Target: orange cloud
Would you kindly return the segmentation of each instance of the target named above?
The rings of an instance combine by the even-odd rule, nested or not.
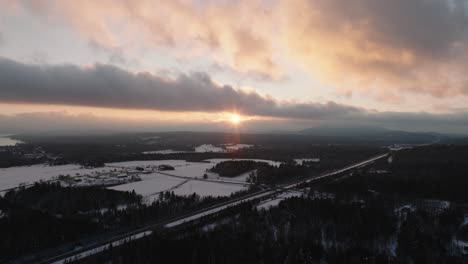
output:
[[[369,93],[380,99],[395,99],[404,97],[405,93],[414,93],[429,94],[436,97],[452,96],[456,94],[468,95],[468,80],[462,73],[468,69],[467,59],[468,39],[468,18],[465,13],[455,11],[464,9],[463,6],[450,7],[447,1],[397,1],[370,0],[346,1],[297,0],[280,3],[290,19],[286,36],[289,50],[294,58],[305,65],[318,77],[347,89]]]
[[[218,64],[234,69],[238,73],[279,79],[286,75],[287,63],[298,63],[307,68],[313,77],[341,88],[346,91],[351,90],[373,96],[378,99],[398,101],[411,94],[423,94],[441,98],[462,94],[468,96],[468,79],[464,73],[468,70],[468,13],[463,1],[417,0],[362,0],[350,1],[332,0],[248,1],[204,1],[178,0],[156,1],[103,0],[99,1],[84,0],[80,1],[68,0],[38,0],[25,2],[31,9],[66,20],[88,38],[105,47],[116,48],[143,44],[149,47],[165,47],[177,57],[189,59],[193,56],[208,56]]]
[[[273,47],[268,39],[271,34],[262,23],[268,21],[270,11],[258,1],[246,1],[233,4],[229,1],[225,2],[210,2],[178,0],[158,1],[145,0],[141,1],[109,0],[93,1],[89,0],[79,1],[69,0],[57,1],[37,0],[34,4],[27,2],[30,8],[50,16],[60,17],[76,28],[89,39],[102,46],[110,48],[119,48],[126,46],[138,45],[142,43],[149,47],[154,46],[169,48],[177,56],[187,57],[208,55],[219,64],[228,66],[240,73],[276,79],[281,78],[283,73],[280,66],[275,63]]]

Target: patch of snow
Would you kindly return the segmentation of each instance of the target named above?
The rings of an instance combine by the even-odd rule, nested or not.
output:
[[[461,253],[465,255],[468,254],[468,242],[466,241],[454,239],[453,243],[456,245],[461,252]]]
[[[410,204],[406,205],[404,205],[394,209],[394,212],[398,214],[400,213],[404,210],[410,210],[408,211],[412,212],[416,210],[416,207],[414,205]]]
[[[304,162],[312,162],[316,163],[320,162],[320,158],[303,158],[301,159],[294,159],[295,162],[300,165]]]
[[[145,196],[165,191],[183,182],[185,180],[181,179],[167,176],[155,173],[150,175],[147,180],[129,183],[110,187],[107,188],[109,189],[121,191],[134,191],[138,194]]]
[[[228,196],[234,193],[240,191],[248,189],[246,186],[238,185],[217,183],[213,182],[193,181],[189,181],[173,191],[177,195],[190,195],[196,193],[201,196]]]
[[[175,170],[167,171],[166,173],[173,175],[186,177],[197,178],[203,178],[204,173],[213,175],[214,174],[206,171],[215,165],[207,162],[187,162],[183,165],[178,166],[174,166]]]
[[[231,178],[225,177],[220,177],[224,179],[227,178],[225,179],[230,179],[234,181],[243,182],[247,182],[248,176],[249,178],[250,173],[254,172],[255,170],[251,171],[250,171],[239,175]]]
[[[213,163],[217,163],[215,164],[225,161],[243,161],[248,160],[258,162],[264,162],[269,164],[270,165],[274,166],[278,166],[283,162],[274,161],[270,160],[256,159],[223,159],[217,158],[219,159],[211,159],[205,160]]]
[[[245,144],[224,144],[225,148],[229,151],[233,151],[245,148],[249,148],[254,146],[255,145]]]
[[[225,150],[223,148],[217,147],[211,144],[204,144],[197,147],[195,147],[195,152],[199,153],[212,152],[225,152]]]

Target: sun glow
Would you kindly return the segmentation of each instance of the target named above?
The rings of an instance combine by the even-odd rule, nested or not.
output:
[[[231,114],[230,118],[230,122],[235,125],[239,124],[241,122],[241,118],[240,115],[236,114]]]

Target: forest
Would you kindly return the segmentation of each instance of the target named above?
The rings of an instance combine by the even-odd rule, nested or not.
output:
[[[391,195],[402,195],[417,198],[447,200],[462,203],[468,203],[467,189],[468,183],[467,171],[468,167],[468,146],[446,145],[432,145],[398,151],[390,156],[389,160],[380,161],[371,167],[357,171],[353,177],[349,177],[338,182],[330,182],[323,187],[327,190],[343,192],[367,192],[370,190]]]
[[[143,204],[140,196],[132,192],[123,192],[95,187],[63,187],[56,183],[36,183],[31,187],[8,191],[0,201],[0,211],[2,215],[0,219],[0,232],[2,236],[0,243],[0,262],[13,259],[21,255],[34,253],[39,254],[41,250],[59,246],[63,249],[67,248],[71,249],[97,238],[102,238],[120,233],[127,230],[150,223],[154,223],[219,203],[236,196],[244,195],[246,192],[234,194],[230,197],[208,197],[202,198],[195,194],[184,196],[177,196],[170,192],[160,193],[159,199],[151,204]]]
[[[269,166],[267,162],[258,162],[250,160],[238,160],[236,161],[225,161],[218,163],[210,169],[210,171],[218,174],[224,177],[234,177],[242,174],[248,172],[261,168]]]
[[[45,162],[54,165],[76,163],[91,167],[101,167],[104,163],[137,160],[150,160],[177,159],[191,161],[201,161],[214,158],[229,158],[262,159],[286,162],[291,162],[296,158],[320,158],[326,160],[339,162],[345,159],[361,156],[370,156],[384,151],[381,143],[367,144],[359,144],[351,140],[339,144],[335,142],[342,142],[334,138],[325,139],[318,137],[299,135],[277,135],[273,134],[259,135],[244,134],[236,135],[225,133],[204,133],[173,132],[169,133],[148,134],[140,133],[135,134],[97,135],[18,135],[14,137],[26,143],[12,147],[6,147],[0,150],[0,167],[7,167],[36,164]],[[194,147],[208,143],[215,145],[230,143],[239,143],[255,145],[254,147],[223,153],[208,152],[204,153],[189,152],[194,150]],[[30,153],[38,147],[48,155],[40,158],[25,158],[24,153]],[[168,149],[188,152],[184,153],[158,154],[148,154],[142,152]]]
[[[83,260],[77,263],[101,263],[108,260],[114,263],[289,263],[458,263],[465,263],[464,257],[453,247],[452,238],[458,231],[463,221],[463,213],[459,209],[450,208],[437,212],[418,210],[402,212],[398,210],[398,203],[392,203],[373,196],[361,197],[358,201],[338,198],[332,199],[322,199],[309,195],[305,197],[287,199],[269,210],[257,209],[253,206],[244,208],[234,217],[218,221],[216,225],[172,237],[161,234],[156,234]]]

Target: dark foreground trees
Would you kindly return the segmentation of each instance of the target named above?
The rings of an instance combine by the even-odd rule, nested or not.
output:
[[[463,257],[454,249],[450,238],[457,232],[463,220],[461,212],[451,208],[436,213],[418,210],[401,213],[396,206],[371,196],[354,201],[341,199],[316,199],[311,196],[307,198],[292,198],[285,200],[270,210],[259,210],[254,207],[245,207],[237,213],[236,217],[222,220],[213,225],[196,230],[189,230],[174,237],[168,237],[161,234],[155,234],[151,236],[81,261],[83,263],[102,263],[108,261],[116,263],[302,263],[464,263]]]

